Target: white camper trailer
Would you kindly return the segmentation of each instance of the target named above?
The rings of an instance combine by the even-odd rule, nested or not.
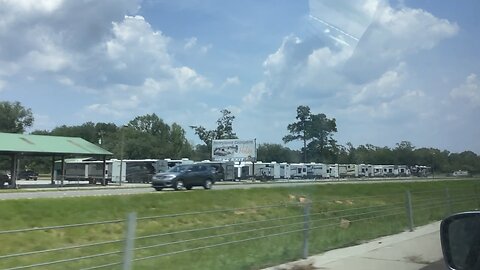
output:
[[[254,174],[256,178],[265,179],[269,179],[271,180],[280,178],[280,164],[279,164],[275,162],[268,163],[259,161],[260,162],[255,162],[254,170],[255,170]]]
[[[351,178],[357,178],[359,175],[359,169],[358,165],[354,164],[344,164],[346,168],[345,178],[346,177]]]
[[[307,166],[303,163],[295,163],[290,165],[290,177],[293,178],[306,178],[307,176]]]
[[[383,165],[373,165],[373,176],[376,177],[382,177],[384,176],[384,172]]]
[[[383,165],[383,175],[389,177],[390,177],[398,175],[398,170],[396,173],[395,170],[395,166],[393,165]]]
[[[340,177],[339,170],[339,165],[337,164],[330,164],[329,166],[328,164],[328,169],[327,173],[328,173],[330,178],[338,178]]]
[[[286,163],[281,163],[279,164],[280,170],[280,179],[287,179],[291,178],[291,173],[290,164]]]
[[[306,164],[307,170],[307,177],[313,179],[324,178],[328,178],[329,176],[329,174],[327,172],[327,165],[322,163],[315,163],[313,162],[309,164]]]
[[[240,180],[247,179],[250,177],[251,177],[249,165],[239,163],[241,164],[234,164],[235,176],[235,178]]]
[[[398,165],[397,168],[398,176],[405,177],[410,175],[410,171],[406,165]]]
[[[357,168],[358,172],[358,177],[370,177],[372,172],[372,165],[360,164],[359,164]]]

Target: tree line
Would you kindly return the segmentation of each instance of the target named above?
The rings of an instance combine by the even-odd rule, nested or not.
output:
[[[295,141],[300,141],[303,146],[298,151],[281,144],[265,143],[258,145],[257,160],[267,162],[273,161],[294,163],[305,162],[369,164],[420,165],[432,166],[437,172],[451,172],[457,170],[466,170],[473,173],[480,173],[480,156],[471,151],[465,151],[461,153],[452,153],[448,151],[434,148],[417,148],[410,142],[406,141],[398,142],[394,148],[376,146],[369,144],[354,146],[350,143],[343,145],[338,144],[334,137],[337,130],[335,118],[329,118],[323,113],[314,114],[308,106],[298,106],[296,120],[287,126],[287,134],[282,138],[285,144]],[[35,130],[30,134],[80,137],[113,153],[115,158],[135,159],[152,158],[169,158],[173,159],[188,158],[195,160],[203,160],[210,159],[211,151],[211,141],[215,139],[233,139],[238,138],[233,128],[235,117],[231,111],[225,109],[220,111],[220,116],[217,120],[215,129],[210,130],[200,125],[189,126],[203,143],[195,145],[187,140],[184,128],[178,123],[167,124],[155,113],[138,116],[120,126],[114,123],[92,122],[87,122],[80,125],[62,125],[49,130]],[[0,132],[23,133],[34,124],[34,118],[31,109],[25,108],[18,102],[10,102],[2,101],[0,105]],[[39,171],[48,171],[50,162],[48,158],[37,158],[29,158],[28,166]],[[0,157],[0,171],[8,168],[8,157]]]

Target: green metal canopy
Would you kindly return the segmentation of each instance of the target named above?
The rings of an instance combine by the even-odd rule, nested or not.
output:
[[[71,154],[76,155],[112,155],[112,153],[79,137],[65,137],[41,135],[31,135],[8,133],[0,133],[0,154],[13,154],[18,153],[40,155],[67,155]]]

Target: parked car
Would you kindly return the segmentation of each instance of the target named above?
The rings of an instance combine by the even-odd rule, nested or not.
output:
[[[22,171],[18,173],[18,175],[17,179],[34,180],[36,181],[38,178],[38,173],[35,172],[30,170],[26,170],[28,171]]]
[[[185,188],[189,190],[196,186],[201,186],[207,189],[211,189],[215,181],[215,176],[213,172],[213,168],[207,165],[203,164],[190,164],[188,165],[178,165],[172,168],[165,172],[155,174],[152,178],[152,186],[155,190],[159,191],[165,188],[174,188],[175,190],[179,190]]]

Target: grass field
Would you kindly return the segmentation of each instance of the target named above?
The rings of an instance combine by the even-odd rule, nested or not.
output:
[[[308,236],[311,255],[331,249],[356,244],[372,238],[404,231],[408,226],[405,204],[406,190],[411,192],[415,226],[422,225],[442,218],[449,213],[479,208],[478,179],[464,181],[419,182],[360,184],[334,184],[294,187],[262,188],[246,190],[223,190],[156,193],[141,195],[0,201],[0,214],[3,218],[0,224],[0,269],[59,261],[36,269],[79,269],[121,262],[125,227],[124,220],[128,212],[136,212],[138,217],[136,233],[134,269],[255,269],[301,258],[305,221],[303,216],[306,205],[311,205],[308,224],[310,228]],[[64,228],[48,228],[24,232],[5,232],[19,229],[103,221],[111,219],[112,223]],[[10,256],[14,254],[76,246],[82,246],[59,251],[54,250],[22,256]],[[101,268],[102,269],[120,269],[119,265]],[[109,242],[101,245],[91,245],[105,241]]]

